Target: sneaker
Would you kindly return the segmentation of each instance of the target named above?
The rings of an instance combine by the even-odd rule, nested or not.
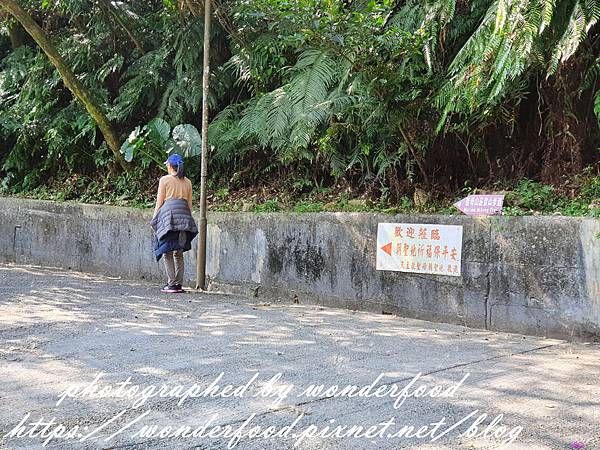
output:
[[[167,284],[161,290],[161,292],[166,293],[177,293],[181,291],[179,290],[178,290],[176,286],[171,285]]]
[[[182,286],[181,284],[178,284],[173,287],[175,288],[177,293],[184,293],[185,291]]]

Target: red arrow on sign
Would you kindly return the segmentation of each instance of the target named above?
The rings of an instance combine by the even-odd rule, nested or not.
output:
[[[384,252],[391,256],[392,254],[392,244],[391,242],[380,248],[384,251]]]

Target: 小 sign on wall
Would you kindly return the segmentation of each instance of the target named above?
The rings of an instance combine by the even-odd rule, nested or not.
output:
[[[407,272],[454,276],[461,276],[462,236],[464,227],[452,225],[392,223],[378,223],[376,269]]]

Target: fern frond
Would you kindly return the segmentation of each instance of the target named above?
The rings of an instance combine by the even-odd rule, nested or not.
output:
[[[581,0],[575,4],[571,13],[568,24],[565,31],[558,41],[552,52],[548,65],[548,76],[554,74],[560,64],[568,60],[576,51],[579,47],[580,43],[585,39],[590,28],[597,22],[600,15],[600,1],[596,0]]]
[[[317,49],[315,50],[308,50],[301,55],[298,62],[292,70],[296,74],[290,84],[291,88],[290,93],[292,104],[304,111],[318,103],[323,101],[327,97],[329,88],[339,75],[339,67],[337,62],[331,57],[327,51]]]
[[[163,71],[168,63],[167,55],[171,52],[168,48],[164,47],[153,51],[148,52],[129,67],[122,77],[124,83],[120,90],[119,95],[109,115],[111,119],[122,121],[130,117],[137,112],[147,112],[159,99],[159,88],[162,81]]]
[[[565,31],[555,44],[545,36],[553,36],[560,21],[555,20],[556,4],[555,0],[522,0],[518,1],[496,0],[489,8],[479,26],[458,52],[449,67],[449,80],[439,91],[434,102],[441,112],[441,118],[436,130],[440,131],[449,117],[454,113],[474,117],[482,112],[490,113],[502,103],[508,95],[516,96],[511,87],[529,68],[536,67],[541,68],[546,67],[549,75],[555,72],[559,64],[567,60],[578,48],[594,21],[586,18],[592,16],[599,0],[581,0],[573,6]],[[583,2],[587,2],[585,7],[589,14],[584,11]],[[547,31],[549,27],[553,27],[552,32]],[[548,61],[546,55],[551,55]]]

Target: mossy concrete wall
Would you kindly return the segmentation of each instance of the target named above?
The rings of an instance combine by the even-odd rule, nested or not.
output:
[[[211,289],[242,293],[262,300],[324,305],[400,315],[428,320],[463,324],[470,327],[572,339],[600,339],[600,221],[595,219],[554,217],[494,217],[482,219],[459,216],[395,216],[360,213],[277,214],[215,213],[209,215],[208,238],[208,273]],[[0,198],[0,261],[55,266],[134,279],[163,280],[163,267],[153,259],[151,245],[150,210]],[[462,277],[375,271],[376,228],[379,222],[432,223],[463,225]],[[195,284],[195,247],[186,257],[186,282]]]

